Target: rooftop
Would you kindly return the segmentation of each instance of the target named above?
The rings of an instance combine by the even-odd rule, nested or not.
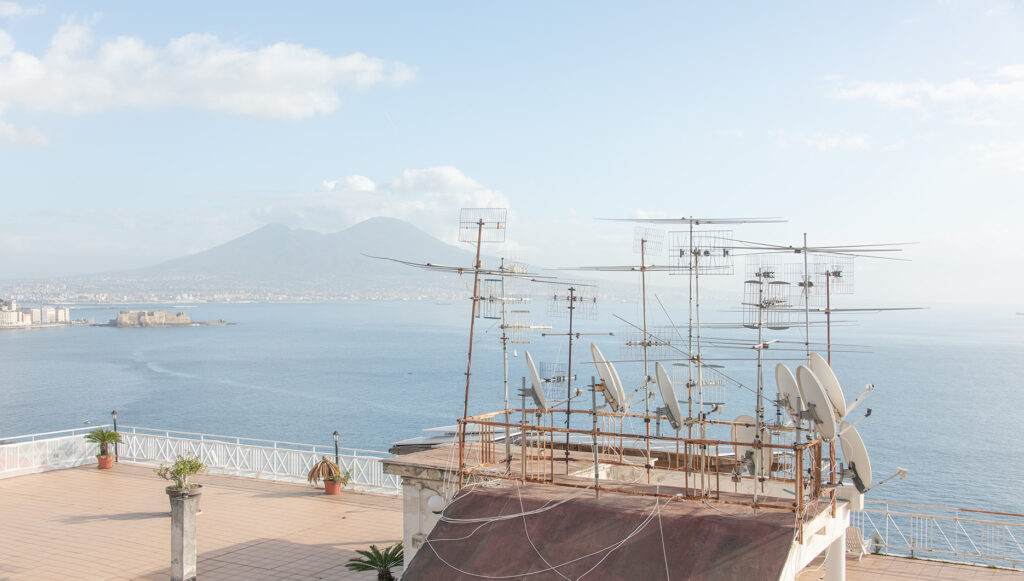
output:
[[[0,579],[8,581],[57,579],[150,580],[166,581],[170,574],[170,531],[169,502],[164,490],[166,482],[158,478],[151,467],[120,463],[112,470],[99,470],[93,465],[0,480],[0,514],[4,515],[0,533]],[[385,547],[401,540],[402,516],[401,497],[343,491],[340,496],[329,497],[307,485],[207,474],[195,479],[204,486],[197,523],[197,568],[203,580],[375,580],[375,573],[353,573],[343,564],[373,543]]]
[[[59,579],[166,580],[169,576],[169,504],[163,489],[165,483],[154,475],[151,467],[121,463],[112,470],[98,470],[92,465],[0,480],[0,514],[4,515],[0,536],[0,579],[10,581]],[[198,527],[198,570],[203,580],[373,580],[375,573],[352,573],[343,567],[355,551],[376,544],[386,546],[399,541],[402,533],[401,497],[345,491],[338,497],[326,497],[321,490],[304,485],[209,474],[196,479],[204,485]],[[1024,577],[1019,572],[872,555],[847,562],[847,579],[971,579],[1021,581]],[[816,563],[799,577],[800,581],[812,581],[824,576],[824,568],[813,570]]]

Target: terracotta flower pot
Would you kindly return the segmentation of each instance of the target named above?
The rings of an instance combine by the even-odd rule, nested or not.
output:
[[[324,481],[325,490],[325,494],[330,495],[339,495],[341,489],[342,483],[339,481]]]
[[[109,454],[107,455],[97,455],[98,465],[98,469],[109,469],[113,468],[114,456]]]

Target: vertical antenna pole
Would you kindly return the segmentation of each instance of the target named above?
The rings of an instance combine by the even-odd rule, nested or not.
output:
[[[758,439],[763,421],[763,407],[762,403],[763,393],[763,355],[764,339],[763,335],[764,319],[764,315],[766,307],[764,296],[764,283],[761,276],[764,273],[758,272],[758,334],[757,357],[757,394],[756,411],[758,426]]]
[[[527,421],[526,408],[526,378],[523,376],[521,393],[522,399],[521,403],[522,407],[521,432],[520,436],[521,448],[520,482],[525,482],[526,470]]]
[[[594,460],[594,478],[595,498],[599,498],[599,467],[598,444],[598,423],[596,389],[595,379],[592,375],[591,380],[592,402],[592,448]]]
[[[809,308],[810,282],[808,264],[807,239],[807,234],[803,233],[803,239],[804,277],[803,276],[805,301],[805,344],[806,358],[809,362],[809,356],[810,352],[809,347],[810,340],[809,329]]]
[[[706,438],[706,428],[704,414],[703,369],[701,339],[700,297],[699,284],[699,249],[693,254],[696,328],[696,345],[697,383],[699,402],[698,414],[700,423],[699,436],[702,441],[700,451],[701,495],[704,496],[710,484],[710,479],[705,483],[704,474],[707,465],[707,459],[706,455],[707,447],[703,442]]]
[[[511,460],[510,439],[510,429],[507,425],[510,423],[508,382],[509,378],[509,372],[507,348],[508,343],[506,313],[505,274],[504,258],[501,258],[500,269],[502,274],[500,287],[501,297],[501,324],[502,332],[501,339],[503,355],[504,414],[505,432],[505,446],[506,472],[510,471]]]
[[[705,439],[704,410],[703,373],[701,338],[700,298],[699,283],[699,258],[694,254],[694,263],[695,306],[696,324],[696,353],[695,358],[697,366],[697,377],[698,399],[699,403],[698,414],[700,422],[700,427],[699,438]]]
[[[689,223],[688,251],[689,255],[689,310],[688,333],[688,375],[687,379],[688,401],[688,419],[693,419],[693,352],[693,334],[694,314],[693,310],[694,296],[694,278],[695,274],[693,244],[693,231],[694,225],[692,219]],[[692,422],[687,422],[687,438],[692,438]]]
[[[764,285],[763,272],[759,268],[757,277],[758,285],[758,318],[757,373],[756,416],[756,431],[754,440],[755,444],[754,465],[754,487],[753,502],[756,507],[758,496],[758,483],[760,476],[760,467],[761,447],[757,445],[762,443],[761,439],[763,423],[763,369],[764,341],[763,332],[766,306],[764,295]]]
[[[826,279],[826,311],[827,343],[827,361],[831,366],[831,336],[830,332],[831,328],[830,289],[830,285],[831,271],[827,268],[825,273]]]
[[[646,310],[646,278],[645,251],[647,240],[641,237],[640,244],[641,261],[642,303],[643,334],[644,380],[645,406],[646,450],[645,454],[646,456],[645,466],[648,483],[650,483],[651,461],[651,448],[650,405],[648,347],[648,340]]]
[[[569,449],[570,441],[570,435],[569,431],[571,424],[572,379],[573,375],[572,366],[573,342],[573,323],[575,303],[575,288],[570,286],[568,290],[569,294],[569,330],[568,335],[569,339],[568,356],[567,387],[566,435],[565,456],[567,475],[569,471],[569,465],[570,453]],[[552,448],[552,457],[554,453]]]
[[[460,427],[459,448],[459,487],[462,488],[464,467],[465,451],[466,420],[468,416],[468,399],[470,384],[475,321],[478,303],[479,286],[480,258],[484,220],[480,219],[478,223],[478,232],[476,254],[474,262],[474,285],[473,289],[470,333],[467,362],[466,380],[464,398],[464,410]]]

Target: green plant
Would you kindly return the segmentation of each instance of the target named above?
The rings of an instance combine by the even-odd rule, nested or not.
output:
[[[307,476],[308,483],[315,484],[321,480],[325,482],[340,482],[345,486],[350,479],[350,474],[346,471],[340,470],[337,464],[330,460],[325,456],[312,467]]]
[[[394,581],[395,577],[391,573],[391,568],[403,565],[404,561],[403,544],[399,542],[381,552],[376,545],[371,545],[369,550],[356,550],[362,557],[351,558],[345,567],[353,571],[376,571],[378,581]]]
[[[179,455],[176,459],[174,463],[169,466],[163,465],[155,471],[157,475],[167,480],[175,481],[173,488],[183,490],[195,488],[197,485],[190,483],[188,478],[196,474],[207,471],[208,467],[196,457],[188,455],[184,457]]]
[[[109,447],[116,443],[123,443],[119,433],[112,430],[108,430],[103,428],[98,428],[93,430],[84,436],[84,440],[94,443],[99,444],[100,448],[99,456],[105,456],[109,455]]]

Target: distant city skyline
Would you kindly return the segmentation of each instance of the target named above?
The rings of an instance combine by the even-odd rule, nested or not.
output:
[[[403,219],[444,241],[455,242],[459,207],[509,207],[510,254],[550,267],[632,261],[632,227],[593,220],[597,218],[708,216],[781,216],[787,223],[736,228],[738,237],[794,246],[807,231],[811,244],[917,242],[903,253],[910,263],[858,261],[858,296],[868,301],[963,302],[1016,305],[1022,274],[1024,149],[1024,7],[1011,2],[875,2],[844,6],[565,3],[388,5],[199,4],[0,2],[0,279],[60,276],[144,267],[216,246],[270,223],[334,233],[375,215]]]

